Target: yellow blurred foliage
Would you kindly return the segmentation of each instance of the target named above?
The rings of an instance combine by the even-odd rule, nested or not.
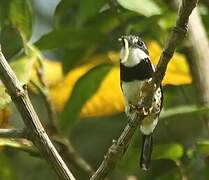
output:
[[[11,127],[9,124],[8,119],[11,114],[11,111],[9,107],[7,107],[3,109],[0,111],[0,128],[6,128]]]
[[[56,85],[63,77],[62,67],[60,63],[61,62],[46,60],[48,59],[44,59],[43,63],[44,67],[44,73],[46,74],[45,79],[48,85],[51,86]]]
[[[58,84],[53,86],[50,90],[50,94],[54,104],[57,111],[63,111],[64,106],[68,99],[77,80],[89,70],[96,65],[107,60],[107,57],[113,62],[118,65],[114,66],[106,76],[97,92],[88,100],[81,110],[80,116],[83,118],[90,117],[111,115],[112,114],[122,112],[124,109],[124,103],[122,93],[120,88],[119,65],[119,52],[108,52],[108,53],[107,56],[102,55],[96,56],[89,61],[85,64],[78,67],[72,70],[61,80],[62,77],[61,65],[58,63],[54,63],[52,67],[51,61],[44,61],[46,78],[50,84],[55,84],[51,82],[60,80]],[[163,85],[169,84],[178,85],[186,84],[191,83],[192,79],[189,72],[189,68],[186,61],[185,57],[181,54],[175,53],[175,54],[168,66],[168,69],[165,77],[163,81]],[[158,43],[154,41],[149,41],[148,45],[150,56],[155,65],[159,59],[160,54],[162,50]],[[58,73],[55,76],[54,73]]]
[[[62,111],[62,110],[70,95],[77,80],[89,70],[100,63],[105,62],[105,59],[106,61],[108,57],[105,55],[99,55],[94,57],[93,57],[90,62],[82,65],[76,68],[75,68],[68,73],[56,86],[52,86],[50,89],[50,95],[57,111]],[[44,63],[45,69],[47,69],[52,72],[50,74],[54,75],[53,74],[54,69],[50,69],[46,66],[51,63],[48,60],[46,64],[44,60]],[[45,71],[46,78],[46,80],[48,75],[47,71]],[[48,80],[48,84],[50,85],[54,84],[49,81]],[[59,74],[62,73],[61,69]]]
[[[177,85],[188,84],[192,82],[192,80],[187,62],[185,57],[183,54],[175,53],[173,57],[169,63],[167,69],[166,74],[163,80],[163,85],[169,84],[173,85]],[[149,41],[151,42],[148,42],[148,46],[150,54],[150,57],[153,63],[153,64],[157,65],[162,49],[157,42],[153,41]]]
[[[118,71],[120,71],[118,67],[113,67],[104,79],[101,85],[96,94],[94,94],[92,98],[91,97],[83,107],[81,111],[81,117],[88,117],[101,116],[114,114],[120,112],[124,111],[124,102],[122,92],[120,88],[120,75],[119,77],[120,72]]]

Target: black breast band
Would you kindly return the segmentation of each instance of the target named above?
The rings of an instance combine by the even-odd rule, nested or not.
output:
[[[135,80],[144,80],[152,77],[153,71],[152,66],[149,59],[147,58],[146,58],[142,60],[136,66],[130,67],[124,66],[121,62],[120,65],[120,78],[122,81],[129,82]]]

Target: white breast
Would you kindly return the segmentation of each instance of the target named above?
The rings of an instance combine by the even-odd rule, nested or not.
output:
[[[139,97],[139,93],[141,88],[142,82],[137,80],[129,82],[122,82],[122,87],[125,100],[127,103],[131,103],[133,104],[137,103]]]

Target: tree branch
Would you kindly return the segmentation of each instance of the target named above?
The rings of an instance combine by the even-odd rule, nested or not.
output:
[[[163,79],[169,62],[174,53],[175,48],[177,44],[185,35],[187,31],[187,26],[189,17],[192,11],[195,7],[197,3],[197,0],[182,0],[182,3],[179,8],[178,15],[175,26],[168,39],[160,58],[160,60],[157,66],[156,71],[153,76],[153,78],[151,82],[144,85],[143,90],[147,92],[145,96],[140,104],[146,104],[146,106],[150,107],[152,101],[153,95],[153,90],[159,86]],[[103,161],[95,173],[91,178],[91,180],[99,180],[104,179],[109,172],[113,169],[117,162],[120,158],[125,152],[135,131],[137,127],[139,127],[140,123],[145,117],[144,113],[140,113],[136,115],[128,123],[120,136],[116,142],[114,139],[112,146],[108,150],[107,154],[105,156]],[[154,86],[155,82],[157,85],[157,87]]]
[[[13,137],[15,138],[8,137],[4,136],[6,137],[1,137],[0,140],[0,146],[12,148],[16,150],[20,150],[28,153],[33,156],[37,156],[41,157],[41,156],[37,149],[30,140],[29,140],[25,138],[21,138]]]
[[[25,138],[26,136],[26,134],[24,130],[20,129],[0,129],[0,138]]]
[[[40,152],[43,156],[54,169],[60,179],[71,180],[75,180],[74,176],[72,174],[53,145],[43,127],[32,105],[28,96],[26,84],[22,86],[16,76],[7,62],[1,50],[0,51],[0,78],[5,86],[13,101],[21,115],[28,132],[26,133],[30,134],[30,137],[35,146],[39,149]]]
[[[162,81],[166,71],[167,67],[168,64],[173,55],[178,42],[180,42],[185,36],[187,32],[187,29],[189,17],[192,11],[195,7],[197,3],[198,0],[182,0],[180,6],[178,13],[176,24],[168,39],[160,58],[159,62],[157,66],[156,71],[153,76],[153,81],[159,86]]]

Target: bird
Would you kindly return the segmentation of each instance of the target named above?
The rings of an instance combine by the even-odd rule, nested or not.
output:
[[[118,39],[122,45],[120,52],[120,83],[124,98],[125,104],[125,112],[128,118],[133,118],[137,111],[137,107],[138,107],[142,97],[142,87],[144,83],[152,80],[152,76],[155,71],[155,68],[150,59],[148,49],[145,43],[139,36],[131,35],[124,35]],[[153,132],[158,122],[159,116],[162,108],[163,100],[163,94],[161,84],[153,93],[153,98],[151,104],[150,111],[145,114],[147,114],[140,125],[140,129],[142,136],[142,142],[140,160],[140,167],[145,171],[149,169],[150,165],[153,146]]]

